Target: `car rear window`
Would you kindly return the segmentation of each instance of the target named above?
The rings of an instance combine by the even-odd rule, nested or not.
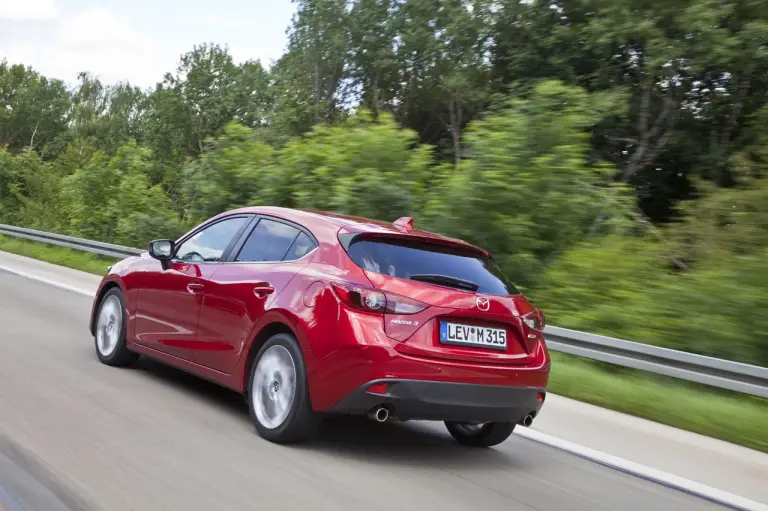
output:
[[[352,242],[348,249],[348,254],[357,265],[368,271],[400,278],[427,281],[423,279],[428,275],[434,284],[441,276],[471,282],[477,286],[476,292],[501,295],[516,295],[520,292],[506,279],[497,264],[491,259],[433,243],[386,239],[379,240],[361,239]],[[447,283],[441,285],[460,288]]]

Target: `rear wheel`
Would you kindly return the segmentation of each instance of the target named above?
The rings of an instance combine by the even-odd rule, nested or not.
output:
[[[312,410],[309,396],[306,369],[300,347],[294,338],[287,334],[277,334],[266,341],[251,365],[247,397],[251,418],[260,436],[275,443],[291,443],[305,440],[314,434],[320,424],[320,417]]]
[[[129,350],[126,345],[126,333],[125,310],[122,292],[116,287],[111,289],[105,294],[100,303],[95,328],[95,346],[99,360],[106,365],[115,366],[127,366],[132,364],[138,359],[139,355]]]
[[[514,432],[515,424],[510,422],[495,422],[480,424],[463,423],[446,421],[445,424],[449,432],[457,442],[461,444],[476,447],[489,447],[497,445],[505,441]]]

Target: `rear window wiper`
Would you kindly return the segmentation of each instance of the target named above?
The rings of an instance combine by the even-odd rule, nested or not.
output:
[[[408,277],[412,280],[420,281],[457,288],[466,289],[472,291],[476,291],[479,289],[479,285],[471,281],[445,275],[435,274],[415,274]]]

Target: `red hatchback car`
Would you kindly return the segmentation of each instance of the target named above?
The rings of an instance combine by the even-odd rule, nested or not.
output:
[[[99,360],[108,365],[125,366],[143,354],[245,394],[257,433],[273,442],[296,442],[311,436],[325,415],[366,415],[376,420],[443,420],[452,436],[463,445],[493,446],[507,439],[517,424],[529,425],[544,403],[551,361],[542,334],[545,318],[504,277],[488,252],[465,242],[414,229],[410,217],[389,223],[328,213],[269,207],[249,207],[218,214],[175,241],[152,240],[147,253],[118,262],[105,274],[94,300],[90,326]]]

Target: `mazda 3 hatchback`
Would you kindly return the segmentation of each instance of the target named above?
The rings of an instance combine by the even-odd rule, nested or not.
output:
[[[465,242],[416,229],[409,217],[391,223],[321,212],[268,207],[249,207],[218,214],[176,240],[152,240],[146,253],[117,262],[104,276],[93,303],[90,326],[99,360],[110,366],[126,366],[142,354],[245,394],[255,428],[263,438],[280,443],[301,441],[312,435],[325,415],[365,415],[376,421],[441,420],[459,443],[482,447],[502,443],[519,423],[527,427],[543,407],[551,362],[542,334],[545,317],[508,282],[488,252]]]

